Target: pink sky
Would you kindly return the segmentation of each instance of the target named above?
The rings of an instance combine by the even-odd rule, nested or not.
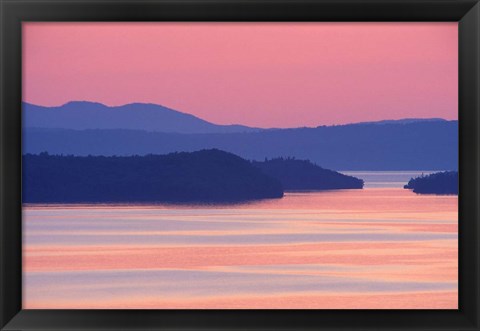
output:
[[[242,124],[261,127],[292,127],[325,125],[387,119],[440,117],[448,119],[457,119],[458,107],[457,95],[458,85],[458,23],[23,23],[24,101],[40,105],[55,106],[74,100],[94,101],[114,106],[134,102],[157,103],[220,124]]]

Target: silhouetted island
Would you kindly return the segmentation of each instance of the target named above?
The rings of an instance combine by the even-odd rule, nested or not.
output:
[[[235,202],[269,198],[280,198],[284,195],[281,183],[267,175],[247,161],[233,154],[214,149],[188,153],[184,152],[165,155],[156,155],[121,157],[89,156],[84,157],[51,155],[44,153],[37,155],[28,154],[23,156],[23,203],[100,203],[115,202],[122,203],[131,202],[210,203]]]
[[[422,175],[422,176],[410,179],[407,185],[404,186],[405,189],[412,189],[414,193],[425,194],[452,195],[458,195],[458,171],[445,171],[431,174],[426,176]]]
[[[260,169],[266,174],[278,180],[282,183],[284,190],[321,190],[344,189],[362,189],[364,184],[364,180],[351,176],[345,175],[335,171],[325,169],[307,160],[297,160],[294,158],[276,158],[262,162],[253,161],[252,164]]]

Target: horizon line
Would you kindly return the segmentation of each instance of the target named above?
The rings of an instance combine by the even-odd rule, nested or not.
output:
[[[386,124],[391,124],[387,122],[416,121],[447,121],[445,122],[454,121],[458,121],[458,119],[447,119],[440,117],[410,117],[394,119],[390,118],[375,120],[368,120],[357,122],[350,122],[331,124],[320,124],[311,126],[303,125],[305,126],[283,127],[265,127],[251,126],[244,124],[237,123],[225,124],[220,124],[206,120],[196,115],[186,112],[177,110],[168,106],[162,104],[150,102],[133,102],[117,105],[109,105],[102,102],[87,100],[71,100],[59,105],[47,106],[25,101],[22,101],[22,104],[27,104],[33,106],[45,108],[60,108],[70,104],[78,103],[93,104],[99,105],[108,108],[117,108],[132,105],[151,105],[161,107],[177,113],[188,115],[217,126],[242,126],[253,129],[268,130],[294,129],[305,128],[311,128],[341,126],[361,124],[372,124],[386,122]]]

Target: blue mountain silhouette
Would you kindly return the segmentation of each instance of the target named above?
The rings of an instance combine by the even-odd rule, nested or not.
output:
[[[86,129],[127,129],[166,132],[189,133],[224,133],[258,131],[258,129],[240,125],[216,125],[189,114],[180,112],[160,105],[145,103],[133,103],[115,107],[110,107],[100,103],[83,101],[73,101],[57,107],[49,107],[39,106],[23,102],[23,123],[25,128],[35,127],[40,128],[57,128],[81,130]]]
[[[100,103],[80,101],[73,101],[58,107],[44,107],[23,103],[24,153],[41,153],[81,155],[131,155],[164,154],[175,152],[188,152],[216,148],[238,155],[246,159],[262,161],[266,158],[287,157],[309,160],[323,167],[338,170],[458,170],[458,122],[435,118],[390,120],[331,126],[320,126],[315,128],[261,129],[238,125],[217,125],[194,116],[156,104],[134,103],[116,107],[109,107]]]
[[[175,152],[190,152],[205,149],[217,148],[240,156],[246,159],[262,161],[266,158],[287,157],[309,160],[325,168],[339,170],[458,170],[458,121],[422,121],[413,123],[367,124],[356,124],[310,128],[266,130],[255,132],[198,134],[187,134],[152,132],[136,130],[75,130],[30,128],[23,131],[23,153],[32,153],[37,154],[45,151],[54,154],[93,155],[131,155],[164,154]]]

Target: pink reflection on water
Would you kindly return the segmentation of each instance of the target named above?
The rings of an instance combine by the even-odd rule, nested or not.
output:
[[[61,307],[69,307],[69,309],[133,309],[180,309],[304,309],[427,309],[458,309],[457,298],[457,291],[445,292],[390,293],[372,294],[361,293],[349,294],[325,293],[318,294],[312,293],[299,295],[281,294],[274,296],[260,296],[254,295],[240,296],[192,298],[170,298],[166,299],[161,297],[132,296],[118,300],[86,300],[80,297],[76,300],[66,300],[61,298],[54,302],[40,300],[27,305],[24,309],[57,309]]]
[[[285,198],[231,206],[112,205],[28,206],[24,208],[24,308],[315,308],[336,309],[359,308],[367,309],[424,308],[457,309],[457,226],[457,196],[419,196],[403,189],[367,189],[314,193],[289,193]]]

